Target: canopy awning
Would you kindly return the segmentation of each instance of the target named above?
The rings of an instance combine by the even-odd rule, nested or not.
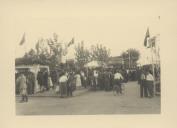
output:
[[[92,61],[84,65],[84,67],[91,68],[95,68],[107,66],[106,65],[104,62],[98,61]]]

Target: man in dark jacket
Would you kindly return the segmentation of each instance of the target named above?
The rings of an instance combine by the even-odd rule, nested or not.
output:
[[[67,85],[67,96],[73,96],[73,92],[75,88],[75,81],[74,74],[72,73],[70,73],[68,78]]]
[[[146,98],[147,94],[147,91],[145,85],[145,81],[146,77],[145,79],[145,73],[143,69],[140,74],[139,82],[140,86],[140,96],[141,98],[145,96]]]

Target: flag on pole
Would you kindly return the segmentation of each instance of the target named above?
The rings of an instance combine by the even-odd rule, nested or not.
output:
[[[72,40],[68,43],[68,47],[73,44],[74,44],[74,38],[72,38]]]
[[[149,32],[149,28],[147,28],[147,30],[144,41],[144,46],[147,47],[147,38],[151,37],[150,36]]]
[[[25,33],[24,33],[22,38],[19,44],[19,45],[23,45],[24,44],[26,39],[25,38]]]
[[[151,38],[148,40],[149,45],[148,48],[153,47],[155,47],[156,43],[155,45],[156,41],[156,37],[155,36]]]

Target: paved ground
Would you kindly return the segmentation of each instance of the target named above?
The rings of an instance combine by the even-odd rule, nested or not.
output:
[[[140,98],[139,95],[139,85],[137,85],[137,82],[130,82],[125,85],[125,91],[124,95],[118,96],[114,96],[112,92],[98,91],[95,92],[91,91],[86,91],[83,93],[78,94],[71,98],[66,98],[62,99],[58,97],[30,97],[28,103],[19,103],[20,97],[16,97],[16,111],[17,115],[84,115],[105,114],[159,114],[160,112],[160,96],[157,96],[151,99],[147,98]]]

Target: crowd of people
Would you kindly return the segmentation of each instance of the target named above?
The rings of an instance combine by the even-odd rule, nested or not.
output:
[[[160,70],[155,69],[155,79],[154,76],[151,74],[153,74],[152,71],[153,70],[141,69],[140,71],[139,78],[138,82],[140,86],[140,96],[141,98],[146,97],[152,98],[155,94],[154,85],[154,81],[157,81],[155,80],[160,79]],[[159,91],[160,91],[160,85],[157,85],[155,89]]]
[[[80,87],[89,88],[94,91],[100,90],[111,91],[115,82],[115,80],[113,79],[118,79],[119,75],[117,78],[115,76],[119,71],[122,81],[127,81],[127,79],[128,75],[121,70],[116,70],[99,68],[97,69],[85,69],[79,70],[61,71],[58,75],[55,71],[55,73],[51,73],[54,75],[50,75],[58,78],[58,80],[55,79],[57,78],[50,78],[52,79],[54,84],[53,88],[54,88],[56,92],[60,94],[60,97],[72,96],[72,92],[77,88],[82,88]]]
[[[20,94],[20,90],[22,90],[20,88],[24,85],[20,86],[20,81],[23,81],[24,77],[26,80],[25,79],[26,83],[26,89],[27,93],[31,95],[32,94],[34,94],[35,78],[34,75],[32,72],[22,71],[24,72],[20,72],[15,74],[16,84],[16,94]],[[23,77],[20,76],[24,75],[23,76]],[[20,79],[23,78],[22,80]]]
[[[82,68],[84,69],[76,70],[63,70],[58,71],[56,70],[49,72],[45,70],[43,72],[42,70],[38,72],[37,76],[37,80],[38,84],[40,87],[40,92],[46,91],[49,90],[55,90],[56,93],[60,95],[61,98],[74,96],[73,95],[73,91],[80,87],[86,88],[90,87],[89,88],[94,91],[102,90],[106,91],[110,91],[114,90],[115,86],[116,85],[119,90],[119,93],[122,94],[122,88],[121,84],[122,82],[126,83],[128,81],[133,80],[137,80],[140,85],[140,97],[153,97],[154,94],[153,89],[153,83],[154,79],[151,72],[148,70],[139,69],[134,71],[127,71],[119,68],[94,68],[96,69]],[[35,82],[34,74],[30,72],[21,72],[23,73],[18,73],[16,76],[16,93],[22,95],[22,101],[28,101],[27,95],[30,94],[34,94],[34,90]]]
[[[128,76],[125,70],[115,69],[109,69],[99,68],[101,69],[97,69],[91,70],[93,69],[88,70],[88,74],[87,79],[88,85],[90,85],[94,91],[99,90],[111,91],[113,88],[113,86],[115,82],[114,77],[115,79],[115,75],[118,71],[123,77],[121,77],[125,79],[122,79],[122,81],[127,82],[128,78]]]

